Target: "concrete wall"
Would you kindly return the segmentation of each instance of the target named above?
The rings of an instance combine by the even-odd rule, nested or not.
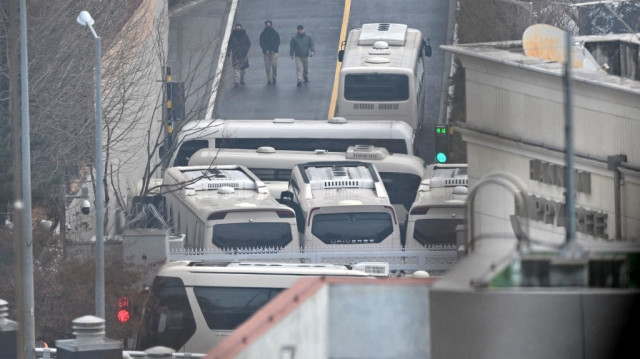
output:
[[[324,286],[298,306],[284,318],[272,326],[256,340],[248,345],[237,355],[223,357],[244,358],[358,358],[428,358],[430,347],[428,286],[419,280],[396,283],[396,279],[384,279],[370,283],[332,283]],[[254,332],[266,329],[255,327]]]
[[[328,345],[329,339],[328,333],[329,311],[329,288],[326,286],[299,306],[285,318],[272,327],[267,333],[259,338],[235,357],[237,359],[252,359],[256,358],[273,359],[280,359],[287,358],[287,353],[291,352],[295,355],[288,358],[303,358],[316,359],[328,358],[329,349]]]
[[[428,358],[430,350],[429,315],[429,294],[427,286],[397,285],[334,285],[330,287],[329,321],[328,333],[329,339],[329,358]]]
[[[70,243],[65,246],[65,256],[68,258],[72,258],[85,261],[94,260],[95,256],[95,238],[93,242]],[[115,261],[120,261],[122,258],[122,242],[118,240],[105,240],[104,245],[104,249],[105,263],[109,263]]]
[[[104,249],[105,263],[122,262],[128,269],[135,269],[140,275],[139,281],[139,286],[150,285],[159,268],[168,261],[169,245],[167,230],[147,229],[136,229],[127,231],[123,234],[122,238],[117,240],[106,240]],[[69,258],[87,261],[95,259],[95,241],[91,242],[73,242],[66,245],[65,250],[65,255]]]
[[[122,246],[123,246],[122,253],[123,261],[137,270],[141,276],[139,286],[147,285],[151,285],[156,274],[160,267],[168,262],[169,246],[168,234],[167,230],[147,229],[135,229],[126,231],[123,235]]]

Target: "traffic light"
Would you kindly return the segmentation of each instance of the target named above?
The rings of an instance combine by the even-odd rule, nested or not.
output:
[[[445,163],[448,161],[449,153],[449,144],[448,127],[445,125],[435,125],[435,163]]]
[[[129,301],[128,297],[124,296],[123,297],[119,297],[118,302],[117,318],[118,322],[124,324],[128,322],[131,316],[129,308]]]

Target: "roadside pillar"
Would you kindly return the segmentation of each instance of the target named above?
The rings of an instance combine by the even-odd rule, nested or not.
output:
[[[18,326],[17,322],[7,319],[8,313],[8,303],[4,300],[0,299],[0,359],[12,359],[17,358],[17,342]]]
[[[56,359],[121,359],[123,356],[123,346],[121,342],[116,340],[105,338],[105,320],[95,316],[88,315],[72,320],[74,332],[76,339],[56,340],[57,355]]]

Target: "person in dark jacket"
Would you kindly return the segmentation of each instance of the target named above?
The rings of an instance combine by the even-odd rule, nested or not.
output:
[[[302,81],[308,82],[308,58],[314,55],[315,50],[313,41],[311,37],[305,33],[303,25],[297,25],[297,34],[292,37],[290,44],[290,55],[293,60],[295,56],[297,75],[297,85],[299,88],[302,84]]]
[[[268,85],[276,84],[277,71],[278,53],[280,42],[280,37],[277,31],[273,28],[271,20],[265,20],[265,27],[261,34],[259,39],[264,58],[267,80]]]
[[[251,43],[246,33],[241,24],[236,23],[229,39],[228,48],[232,53],[232,65],[234,69],[234,87],[238,87],[238,84],[245,85],[244,81],[245,69],[249,67],[248,55]]]

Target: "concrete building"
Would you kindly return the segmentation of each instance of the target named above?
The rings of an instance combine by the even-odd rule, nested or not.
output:
[[[455,130],[460,132],[467,145],[469,186],[473,187],[482,177],[494,172],[507,172],[520,179],[527,191],[530,238],[549,240],[556,242],[562,241],[565,235],[564,194],[565,98],[563,82],[563,63],[526,56],[521,41],[441,46],[461,60],[465,73],[467,123],[455,123]],[[640,241],[640,100],[639,37],[634,34],[578,37],[574,40],[589,51],[604,71],[591,71],[574,67],[572,71],[576,210],[577,238],[607,240]],[[476,209],[475,233],[512,233],[509,217],[514,211],[512,194],[490,186],[478,192]],[[618,211],[616,207],[616,187],[620,191]]]
[[[427,358],[430,351],[429,318],[429,287],[435,279],[388,278],[384,279],[311,277],[299,280],[294,286],[283,292],[242,325],[230,336],[208,353],[208,359],[237,358],[290,358]]]

